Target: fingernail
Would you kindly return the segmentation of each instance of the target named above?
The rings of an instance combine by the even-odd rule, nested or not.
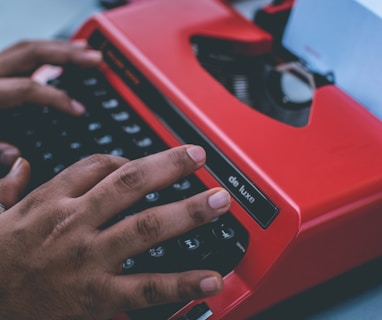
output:
[[[93,60],[97,62],[101,61],[103,57],[102,58],[102,53],[100,51],[90,50],[85,53],[88,59],[89,59]]]
[[[208,198],[208,203],[211,208],[216,209],[222,208],[227,206],[230,204],[231,200],[231,198],[229,194],[226,190],[222,190],[215,193]]]
[[[13,174],[17,173],[19,168],[23,162],[25,160],[21,157],[19,157],[16,161],[12,166],[12,167],[10,171],[11,174]]]
[[[85,113],[86,110],[84,106],[79,102],[75,100],[72,100],[71,104],[72,108],[77,114],[81,114]]]
[[[200,162],[204,161],[204,160],[206,156],[204,149],[198,146],[193,146],[189,148],[188,147],[187,152],[192,159],[196,162]]]
[[[203,279],[202,279],[200,283],[200,287],[202,291],[203,292],[209,294],[217,292],[220,290],[220,283],[216,277],[208,277]]]
[[[15,158],[16,160],[19,156],[19,153],[17,149],[9,148],[11,149],[7,149],[0,153],[0,163],[6,166],[8,166],[12,165],[13,162],[14,164]]]

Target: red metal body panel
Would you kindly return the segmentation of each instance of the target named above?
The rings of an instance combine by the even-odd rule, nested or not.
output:
[[[86,38],[95,30],[101,30],[167,98],[171,100],[215,146],[264,192],[280,208],[280,213],[267,229],[263,230],[235,200],[231,211],[250,233],[250,242],[247,254],[237,268],[225,278],[225,287],[222,293],[205,301],[214,313],[210,319],[244,319],[279,301],[363,263],[382,255],[382,123],[364,108],[334,86],[326,86],[316,91],[308,125],[301,128],[295,128],[272,119],[241,103],[201,67],[193,53],[190,41],[192,36],[205,36],[231,40],[237,43],[238,50],[249,55],[260,55],[271,51],[272,36],[244,19],[220,0],[162,0],[158,1],[139,1],[126,7],[95,16],[80,29],[75,37]],[[133,93],[105,66],[107,76],[121,93],[154,128],[158,134],[171,146],[179,143],[169,131]],[[218,182],[204,169],[197,174],[210,187]],[[178,317],[193,306],[193,302],[178,313]]]

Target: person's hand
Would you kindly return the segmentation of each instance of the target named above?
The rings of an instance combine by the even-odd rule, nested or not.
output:
[[[19,106],[25,103],[30,103],[39,105],[52,107],[73,115],[81,115],[85,110],[84,106],[69,97],[65,92],[49,86],[38,83],[30,78],[31,74],[39,67],[44,64],[49,64],[61,66],[69,64],[73,64],[84,67],[94,67],[101,63],[102,57],[100,52],[87,49],[87,45],[85,41],[79,41],[72,43],[61,41],[23,41],[1,52],[0,53],[0,110]],[[20,157],[20,151],[15,147],[0,141],[0,169],[11,168],[7,176],[0,178],[0,193],[2,197],[2,203],[8,208],[12,206],[18,200],[19,196],[25,188],[30,176],[30,169],[29,165],[25,159],[16,160]]]
[[[29,77],[36,69],[45,64],[63,66],[69,64],[74,64],[83,67],[94,67],[100,64],[102,60],[102,55],[99,51],[88,50],[86,41],[77,41],[72,43],[64,41],[23,41],[1,52],[0,53],[0,109],[4,109],[19,106],[25,103],[30,103],[45,106],[49,106],[74,115],[82,115],[85,111],[84,106],[77,101],[71,99],[64,91],[45,85],[38,83]]]
[[[8,174],[4,177],[0,179],[0,203],[6,207],[4,208],[9,208],[15,204],[18,201],[21,194],[27,185],[29,181],[30,173],[30,167],[28,162],[24,159],[20,157],[20,151],[15,147],[6,143],[0,142],[0,167],[10,168]]]
[[[78,162],[32,192],[11,208],[0,215],[0,318],[24,320],[35,319],[80,319],[85,320],[108,319],[120,312],[159,304],[200,298],[218,293],[224,285],[221,276],[213,271],[192,271],[176,274],[145,274],[121,275],[123,261],[144,251],[167,239],[174,237],[211,220],[228,210],[231,200],[228,192],[220,188],[213,188],[185,200],[149,209],[126,218],[106,229],[100,228],[115,215],[152,191],[158,190],[193,172],[205,163],[205,152],[201,147],[187,145],[165,151],[142,159],[131,161],[122,158],[105,155],[95,155]]]

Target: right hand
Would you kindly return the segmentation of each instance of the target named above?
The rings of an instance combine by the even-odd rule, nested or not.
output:
[[[128,217],[105,229],[100,228],[107,221],[152,191],[159,190],[198,169],[205,163],[205,153],[202,148],[190,145],[175,148],[134,161],[107,155],[95,155],[74,164],[49,181],[33,191],[10,209],[0,215],[0,319],[32,320],[39,319],[60,320],[64,319],[105,320],[125,311],[162,304],[201,298],[217,294],[222,288],[223,282],[221,275],[214,271],[200,270],[168,274],[141,274],[121,275],[122,261],[143,252],[168,239],[182,234],[221,215],[229,209],[231,200],[228,192],[219,188],[211,189],[184,200],[148,209]]]

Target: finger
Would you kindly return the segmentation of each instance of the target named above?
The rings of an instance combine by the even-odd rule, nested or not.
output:
[[[100,52],[87,49],[87,45],[85,41],[79,41],[72,43],[64,41],[23,41],[7,49],[0,53],[0,77],[15,75],[19,75],[27,73],[31,73],[43,64],[61,65],[70,64],[74,64],[85,67],[94,67],[101,63],[102,59],[102,55]]]
[[[115,293],[116,300],[110,302],[116,304],[116,307],[120,308],[125,311],[127,310],[151,307],[160,304],[164,304],[199,299],[214,295],[221,291],[223,287],[223,279],[218,273],[211,271],[192,271],[175,274],[139,274],[128,276],[120,276],[116,277],[113,283],[113,289]]]
[[[0,165],[4,166],[9,167],[20,157],[20,151],[15,147],[9,144],[4,142],[0,142]]]
[[[74,198],[79,197],[88,191],[94,186],[111,173],[119,168],[129,160],[119,157],[108,155],[95,154],[75,163],[64,170],[42,187],[50,189],[51,197],[55,196]]]
[[[30,175],[30,165],[26,160],[22,158],[18,158],[16,162],[13,165],[8,175],[1,179],[0,180],[0,202],[6,206],[6,208],[9,208],[15,204],[19,200],[20,196],[26,187],[29,181]]]
[[[50,86],[40,84],[28,78],[13,78],[11,79],[0,79],[0,108],[9,108],[19,106],[25,103],[30,103],[42,106],[49,106],[73,115],[82,115],[85,111],[85,107],[77,101],[71,99],[65,92]]]
[[[110,261],[117,269],[126,258],[134,256],[145,251],[159,243],[179,235],[208,222],[227,211],[231,203],[231,199],[229,193],[223,189],[219,188],[215,188],[181,201],[157,207],[152,208],[121,221],[99,234],[99,252],[103,258],[104,252],[108,252]]]
[[[86,205],[85,219],[91,221],[94,227],[98,227],[108,220],[117,213],[128,207],[148,193],[154,190],[159,190],[180,178],[189,174],[205,163],[205,152],[201,147],[188,145],[175,148],[133,161],[127,163],[119,169],[107,177],[81,198],[78,199],[78,205]]]

